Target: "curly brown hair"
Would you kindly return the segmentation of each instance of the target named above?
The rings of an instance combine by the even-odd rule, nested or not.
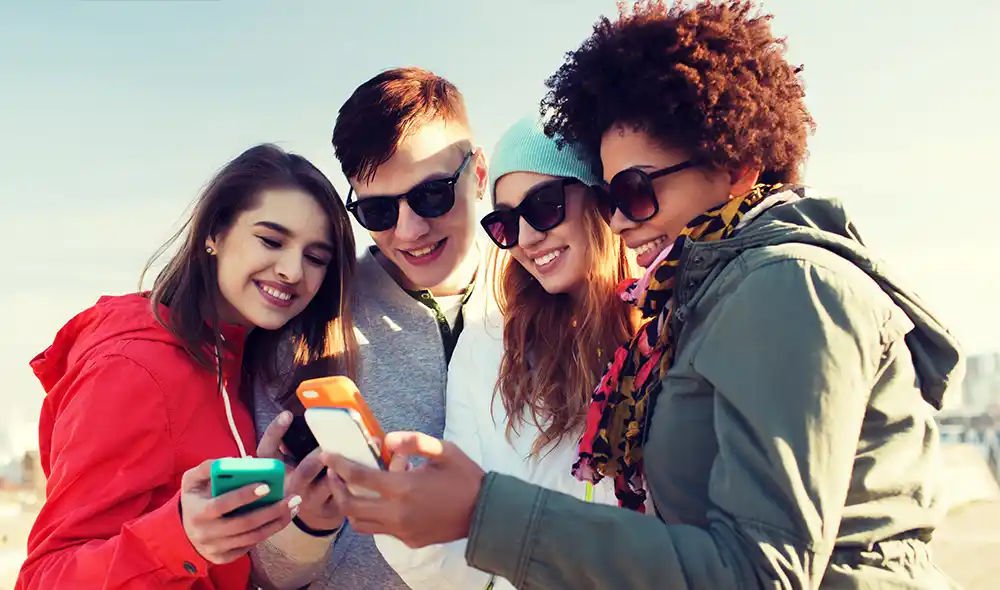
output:
[[[807,136],[816,127],[804,103],[804,87],[799,75],[802,67],[794,67],[785,60],[785,41],[772,36],[769,15],[761,15],[752,0],[703,1],[687,9],[682,2],[640,1],[628,6],[620,2],[617,21],[603,17],[594,25],[593,34],[576,50],[568,53],[565,63],[545,83],[549,90],[541,104],[546,134],[579,143],[599,173],[601,136],[614,125],[625,125],[643,131],[668,146],[689,151],[694,158],[705,165],[733,171],[746,167],[762,171],[760,182],[796,182],[807,151]]]

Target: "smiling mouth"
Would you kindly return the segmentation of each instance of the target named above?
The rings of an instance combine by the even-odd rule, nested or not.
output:
[[[426,257],[432,254],[444,245],[445,239],[441,240],[428,246],[417,249],[406,250],[402,250],[405,254],[417,259]]]
[[[665,235],[650,241],[633,248],[634,253],[638,256],[641,256],[657,248],[669,239]]]
[[[298,296],[295,293],[257,281],[255,281],[256,286],[267,301],[276,306],[283,307],[291,305],[292,300]]]
[[[559,257],[567,248],[564,247],[557,250],[552,251],[540,257],[531,259],[537,267],[543,267],[549,264]]]
[[[281,300],[289,301],[292,299],[293,295],[289,293],[278,290],[272,287],[266,285],[262,285],[261,288],[264,292],[271,296]]]

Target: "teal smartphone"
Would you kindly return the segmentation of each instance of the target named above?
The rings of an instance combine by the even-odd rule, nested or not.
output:
[[[245,513],[280,501],[284,495],[285,466],[281,460],[250,457],[242,458],[224,458],[216,460],[211,467],[211,495],[215,497],[236,489],[249,485],[263,483],[267,484],[270,489],[268,494],[225,515],[232,516]]]

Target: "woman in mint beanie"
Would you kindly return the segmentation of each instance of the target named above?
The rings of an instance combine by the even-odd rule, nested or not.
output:
[[[445,438],[455,443],[485,469],[502,472],[582,499],[615,505],[616,501],[611,483],[583,484],[569,473],[576,456],[589,398],[614,350],[633,335],[635,320],[631,307],[615,296],[616,285],[634,275],[623,242],[610,231],[590,187],[599,181],[571,144],[561,148],[542,132],[541,121],[527,116],[510,127],[496,144],[489,167],[494,210],[481,221],[496,247],[492,254],[491,276],[498,306],[483,324],[467,325],[450,364]],[[508,582],[467,566],[464,541],[412,550],[393,537],[375,536],[383,556],[407,584],[415,590],[513,588]]]

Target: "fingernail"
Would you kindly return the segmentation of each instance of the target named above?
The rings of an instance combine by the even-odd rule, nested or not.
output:
[[[270,491],[270,487],[266,484],[262,484],[258,486],[254,489],[255,495],[260,496],[266,496]]]
[[[302,498],[298,495],[294,495],[288,502],[288,507],[297,510],[298,506],[302,503]]]
[[[279,417],[279,424],[283,425],[288,425],[291,421],[292,417],[290,413],[286,411],[281,413]]]

